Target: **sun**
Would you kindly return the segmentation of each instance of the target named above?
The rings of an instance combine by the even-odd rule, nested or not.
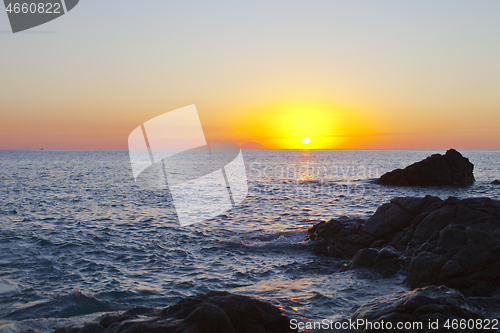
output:
[[[305,144],[309,144],[311,140],[310,139],[309,137],[304,137],[302,140],[303,143]]]

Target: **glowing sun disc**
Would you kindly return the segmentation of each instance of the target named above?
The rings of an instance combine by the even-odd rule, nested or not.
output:
[[[310,138],[308,137],[304,137],[302,140],[303,143],[305,144],[309,144],[310,142]]]

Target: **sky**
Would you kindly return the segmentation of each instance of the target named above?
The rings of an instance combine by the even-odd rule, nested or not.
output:
[[[143,123],[166,112],[195,103],[207,141],[258,142],[270,148],[329,148],[336,149],[443,148],[500,149],[500,0],[378,1],[343,0],[164,1],[82,0],[71,12],[53,21],[22,33],[12,34],[6,12],[0,10],[0,149],[127,149],[128,134]],[[311,139],[308,145],[301,143],[304,136]]]

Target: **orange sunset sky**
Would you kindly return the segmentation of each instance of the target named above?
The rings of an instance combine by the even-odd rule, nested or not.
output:
[[[495,0],[476,2],[456,0],[426,2],[418,1],[257,1],[238,3],[227,1],[137,2],[112,0],[101,4],[87,0],[63,17],[24,33],[11,34],[6,12],[0,14],[0,149],[127,149],[127,138],[131,131],[142,123],[165,112],[196,103],[207,141],[258,142],[270,148],[500,148],[500,2]],[[302,143],[303,136],[312,139],[307,146]]]

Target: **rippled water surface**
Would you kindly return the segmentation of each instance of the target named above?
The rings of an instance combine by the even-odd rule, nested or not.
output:
[[[500,186],[489,184],[495,179],[500,179],[500,150],[461,150],[475,165],[476,184],[466,188],[409,188],[383,187],[372,183],[373,179],[392,169],[405,166],[440,151],[421,150],[246,150],[244,154],[250,191],[243,204],[209,221],[182,228],[178,225],[169,194],[165,189],[150,189],[137,186],[132,179],[128,151],[0,151],[0,322],[53,317],[62,318],[96,312],[126,309],[132,306],[167,306],[186,296],[217,289],[265,298],[281,306],[291,318],[339,319],[350,315],[355,307],[375,297],[404,289],[403,277],[383,279],[368,271],[338,272],[344,261],[314,255],[305,240],[307,229],[318,221],[346,215],[367,218],[381,204],[397,196],[423,196],[430,194],[445,198],[455,196],[460,198],[486,196],[500,200]],[[499,305],[497,301],[478,299],[478,303],[491,308]]]

